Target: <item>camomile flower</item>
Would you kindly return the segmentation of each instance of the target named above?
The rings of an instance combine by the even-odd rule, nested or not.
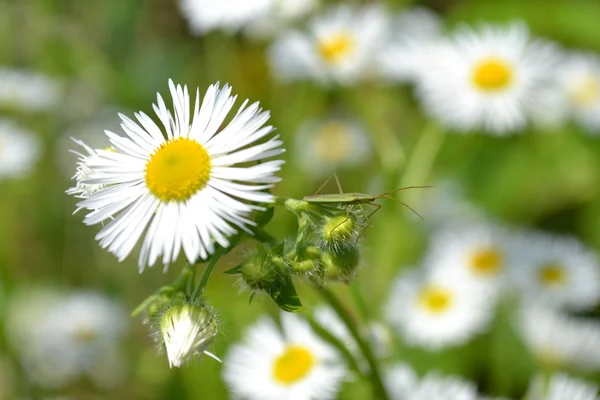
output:
[[[244,33],[251,38],[262,39],[272,37],[277,34],[285,28],[316,10],[320,5],[321,0],[271,0],[271,5],[268,12],[261,16],[253,19],[244,29]]]
[[[270,58],[271,68],[275,76],[284,81],[307,80],[315,80],[323,84],[336,84],[348,85],[372,77],[377,72],[373,59],[383,44],[386,36],[387,18],[385,11],[379,6],[372,5],[359,8],[344,4],[330,9],[325,13],[315,18],[310,25],[308,33],[293,30],[283,33],[270,49]]]
[[[0,105],[17,108],[21,110],[34,111],[49,109],[57,105],[60,100],[61,92],[60,86],[58,82],[48,76],[31,71],[5,68],[0,68]]]
[[[540,374],[534,377],[530,382],[529,388],[526,396],[526,400],[599,400],[597,386],[578,379],[573,378],[563,373],[557,373],[547,377]]]
[[[295,139],[296,158],[299,162],[302,169],[313,176],[329,176],[340,168],[357,167],[362,165],[369,157],[371,153],[371,144],[367,133],[362,125],[357,121],[349,119],[329,119],[321,121],[310,120],[302,125]]]
[[[568,316],[551,309],[535,304],[527,304],[521,310],[518,321],[518,330],[528,349],[538,362],[546,368],[559,369],[573,368],[588,371],[595,371],[600,370],[600,324],[592,320]]]
[[[95,154],[84,161],[90,175],[78,183],[104,186],[76,205],[91,211],[83,221],[89,226],[112,219],[96,236],[102,247],[107,248],[121,261],[128,256],[137,242],[144,236],[138,263],[141,272],[147,264],[152,266],[161,255],[165,265],[175,261],[182,250],[190,263],[214,253],[216,244],[227,248],[229,244],[227,237],[236,234],[241,229],[251,234],[252,221],[247,218],[251,211],[263,208],[248,202],[271,203],[274,197],[264,191],[280,179],[274,175],[284,162],[280,160],[265,161],[260,164],[241,167],[237,164],[264,160],[284,152],[276,135],[265,142],[256,143],[273,132],[272,126],[263,126],[269,118],[269,113],[260,109],[258,103],[250,105],[245,101],[230,122],[224,123],[236,99],[229,86],[211,85],[201,103],[198,91],[193,109],[190,113],[190,98],[187,87],[176,86],[168,81],[176,113],[170,114],[160,94],[154,109],[162,124],[162,129],[143,112],[135,114],[138,123],[121,114],[122,126],[125,137],[106,131],[112,146],[109,150],[95,149]]]
[[[0,119],[0,180],[4,178],[19,178],[29,173],[38,159],[40,154],[40,147],[39,140],[30,132],[18,126],[10,120]]]
[[[429,249],[424,262],[431,274],[451,275],[467,283],[481,285],[493,290],[499,289],[506,275],[509,256],[508,233],[501,228],[490,223],[455,223],[441,228],[438,232],[434,233],[429,245]]]
[[[408,344],[427,348],[433,350],[438,350],[444,347],[461,345],[467,342],[473,336],[486,330],[493,313],[494,297],[490,291],[478,286],[463,282],[458,276],[447,275],[442,278],[436,277],[422,277],[415,271],[409,271],[400,274],[393,283],[385,312],[388,321],[401,335]]]
[[[573,53],[568,55],[565,61],[557,72],[560,84],[565,94],[575,119],[583,126],[591,132],[600,132],[600,57],[594,54],[584,53]]]
[[[269,13],[274,0],[221,0],[217,1],[211,0],[179,0],[179,4],[182,15],[186,19],[193,34],[198,35],[203,35],[210,31],[220,29],[229,33],[234,33],[242,29],[255,19],[261,18]]]
[[[552,81],[559,58],[553,45],[536,39],[531,39],[527,27],[522,24],[513,24],[505,27],[490,25],[485,25],[476,30],[464,26],[443,45],[443,56],[435,68],[426,69],[419,82],[418,91],[426,110],[450,129],[460,132],[480,130],[499,135],[520,130],[526,126],[531,111],[537,107],[545,89]]]
[[[234,398],[250,400],[335,399],[347,371],[342,364],[336,350],[317,336],[307,323],[294,314],[281,313],[282,333],[271,319],[264,317],[248,329],[245,344],[236,344],[231,348],[224,361],[223,377]]]
[[[522,296],[529,300],[542,302],[547,305],[566,308],[577,311],[589,309],[597,305],[600,299],[600,265],[597,255],[574,237],[554,235],[535,232],[523,232],[513,236],[513,258],[510,262],[509,276],[513,287],[518,288]]]

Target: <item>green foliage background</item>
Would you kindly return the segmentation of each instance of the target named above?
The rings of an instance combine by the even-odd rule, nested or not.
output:
[[[109,107],[129,115],[138,109],[149,113],[157,91],[167,94],[167,78],[203,91],[215,81],[229,82],[241,99],[257,100],[273,113],[271,121],[286,142],[288,160],[274,193],[296,198],[313,193],[321,182],[309,180],[297,167],[298,157],[310,157],[292,148],[298,127],[308,118],[327,116],[331,110],[341,110],[362,119],[371,132],[376,154],[369,164],[355,170],[338,171],[346,192],[395,188],[403,184],[427,184],[448,178],[461,182],[473,202],[508,224],[572,233],[600,251],[600,140],[570,126],[553,132],[531,131],[507,139],[478,135],[430,135],[415,159],[413,151],[428,123],[408,87],[369,84],[327,92],[312,83],[281,85],[271,78],[265,56],[266,44],[215,32],[199,38],[191,36],[174,0],[0,0],[0,65],[38,70],[61,79],[68,93],[59,109],[52,113],[24,114],[12,109],[1,111],[40,135],[45,145],[44,156],[27,179],[0,182],[0,307],[11,292],[24,285],[49,284],[63,288],[94,288],[113,297],[132,309],[151,292],[178,276],[180,265],[165,273],[157,266],[139,275],[134,255],[121,264],[92,239],[99,228],[82,225],[82,214],[72,215],[76,201],[63,193],[71,183],[59,166],[67,159],[74,166],[74,158],[60,144],[66,134],[73,135],[100,111]],[[560,42],[566,46],[600,52],[600,3],[596,0],[438,0],[418,2],[442,14],[448,28],[463,22],[525,20],[534,33]],[[140,318],[131,321],[125,352],[129,373],[126,383],[110,393],[99,393],[84,381],[65,391],[76,399],[220,399],[228,397],[219,375],[222,366],[208,358],[183,369],[169,370],[166,357],[158,355]],[[434,354],[398,346],[398,355],[421,371],[435,369],[468,377],[490,394],[515,396],[523,392],[529,377],[536,369],[505,318],[509,305],[499,312],[496,329],[461,348]],[[377,318],[385,300],[390,280],[401,266],[417,264],[425,247],[425,230],[406,210],[390,202],[377,214],[365,236],[364,260],[357,282],[366,293],[370,313]],[[220,273],[238,262],[242,249],[224,257],[210,283],[206,294],[221,316],[222,332],[213,351],[221,356],[259,314],[278,314],[269,298],[248,304],[246,293],[241,293],[233,277]],[[295,231],[295,218],[279,209],[268,228],[280,238]],[[368,384],[358,381],[344,386],[343,399],[368,399]],[[311,289],[298,284],[303,301],[312,309],[318,301]],[[16,387],[22,392],[39,396],[20,375]],[[405,199],[418,210],[423,193],[411,192]],[[386,1],[393,10],[400,10],[415,3],[409,1]],[[441,148],[430,168],[425,160]],[[347,299],[347,289],[336,286],[335,290]],[[117,122],[116,110],[109,116]],[[0,350],[6,348],[0,335]]]

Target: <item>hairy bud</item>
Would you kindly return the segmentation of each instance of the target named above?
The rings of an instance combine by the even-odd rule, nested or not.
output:
[[[325,279],[338,281],[346,283],[350,283],[354,276],[359,263],[360,254],[358,248],[355,246],[348,246],[343,248],[338,252],[324,252],[321,257],[321,264],[323,268]]]

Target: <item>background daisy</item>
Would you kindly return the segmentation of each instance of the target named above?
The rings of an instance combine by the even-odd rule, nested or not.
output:
[[[27,174],[34,166],[40,154],[40,145],[39,141],[34,134],[25,129],[20,127],[15,123],[9,120],[4,119],[0,119],[0,179],[5,178],[19,178]]]

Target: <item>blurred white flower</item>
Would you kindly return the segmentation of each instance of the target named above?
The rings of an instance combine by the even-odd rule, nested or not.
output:
[[[387,15],[384,9],[375,5],[365,6],[360,8],[344,4],[328,10],[326,13],[315,18],[310,25],[308,34],[294,30],[283,33],[272,46],[269,53],[272,72],[278,78],[284,81],[305,80],[316,80],[323,84],[339,83],[346,86],[376,75],[377,67],[373,60],[384,44],[387,33]]]
[[[408,344],[425,347],[435,351],[444,347],[461,345],[467,342],[473,336],[486,330],[492,317],[495,304],[495,297],[491,291],[479,286],[465,282],[458,276],[446,275],[441,279],[435,276],[423,278],[415,271],[401,272],[392,285],[385,313],[389,322],[401,335]]]
[[[481,129],[489,133],[499,135],[520,130],[525,127],[532,110],[538,106],[545,89],[553,81],[559,59],[559,55],[554,45],[548,42],[530,38],[527,27],[522,24],[513,24],[505,27],[486,25],[475,31],[465,26],[452,36],[443,47],[443,56],[435,68],[426,69],[418,86],[419,95],[427,111],[449,128],[459,132],[464,132]]]
[[[440,45],[442,34],[442,22],[440,17],[427,9],[417,6],[403,12],[393,19],[391,26],[391,38],[387,45],[388,49],[377,54],[378,60],[381,64],[382,73],[386,78],[396,81],[414,82],[427,70],[435,67],[439,63]]]
[[[265,14],[253,19],[245,28],[245,34],[253,38],[258,39],[272,37],[279,33],[290,25],[311,13],[319,7],[321,0],[271,0],[271,5],[269,9]]]
[[[483,211],[479,209],[467,199],[464,190],[458,182],[452,181],[441,181],[434,183],[435,189],[424,190],[420,196],[419,210],[426,218],[423,222],[424,226],[428,228],[439,229],[445,225],[475,224],[486,219]]]
[[[565,94],[575,119],[590,132],[600,132],[600,57],[594,54],[588,53],[570,53],[558,71],[558,79]]]
[[[48,109],[54,107],[59,103],[61,94],[61,88],[57,81],[48,76],[31,71],[3,68],[0,67],[0,105],[7,106],[29,111],[35,111]]]
[[[457,223],[444,226],[438,231],[433,234],[424,263],[430,274],[442,276],[452,276],[466,284],[480,285],[492,291],[497,291],[504,282],[507,274],[507,263],[509,259],[509,233],[489,221],[488,223]]]
[[[20,127],[10,120],[0,119],[0,179],[5,178],[19,178],[27,174],[33,167],[40,155],[40,144],[38,138],[32,133],[25,129]]]
[[[459,378],[448,376],[443,376],[434,372],[427,373],[421,380],[411,368],[411,367],[405,364],[395,364],[386,372],[385,379],[385,383],[390,395],[391,400],[478,400],[477,390],[474,384]]]
[[[509,276],[511,286],[519,289],[522,296],[531,301],[539,301],[546,305],[565,308],[573,310],[587,310],[597,305],[600,299],[600,265],[597,255],[574,237],[555,235],[537,232],[522,232],[513,234]]]
[[[600,370],[600,324],[592,320],[567,316],[558,312],[536,304],[526,304],[520,312],[518,322],[518,329],[527,347],[540,364],[546,367],[559,369],[574,368],[589,371],[595,371]]]
[[[371,153],[371,144],[367,133],[362,125],[357,121],[350,119],[330,119],[322,121],[307,121],[300,128],[295,139],[295,157],[303,170],[313,176],[328,176],[342,168],[358,167],[368,160]]]
[[[540,374],[535,377],[530,381],[530,385],[526,396],[526,400],[598,400],[598,387],[594,385],[581,380],[570,377],[563,373],[557,373],[547,378]]]
[[[179,4],[182,14],[188,23],[193,34],[202,35],[212,30],[220,29],[230,33],[234,33],[240,30],[254,20],[262,17],[268,14],[272,6],[273,0],[179,0]]]
[[[96,150],[93,156],[83,160],[88,177],[77,183],[107,186],[79,202],[77,206],[91,211],[84,219],[85,224],[92,225],[114,218],[97,236],[101,246],[108,249],[122,261],[130,254],[138,241],[144,236],[138,263],[141,272],[147,264],[152,266],[161,255],[165,267],[176,260],[182,251],[190,263],[214,253],[216,245],[229,246],[228,237],[237,233],[237,228],[252,234],[248,226],[255,224],[246,217],[254,210],[263,208],[246,202],[269,203],[274,197],[263,191],[281,179],[274,175],[285,161],[279,160],[264,161],[260,164],[242,167],[237,165],[267,159],[284,153],[278,135],[258,144],[274,130],[271,126],[264,126],[271,115],[256,103],[249,105],[246,100],[228,124],[222,125],[236,101],[229,86],[211,85],[202,101],[198,90],[193,110],[187,87],[176,86],[169,80],[169,86],[175,109],[174,115],[168,110],[160,94],[154,109],[162,124],[163,130],[143,112],[135,114],[138,123],[121,114],[122,128],[126,138],[106,130],[112,146],[111,150]]]
[[[302,399],[325,400],[336,398],[346,371],[335,349],[318,337],[311,329],[309,325],[298,316],[290,313],[281,313],[282,333],[271,319],[264,317],[247,331],[245,344],[235,344],[229,351],[224,362],[223,377],[234,398],[242,398],[248,400],[285,400]]]

